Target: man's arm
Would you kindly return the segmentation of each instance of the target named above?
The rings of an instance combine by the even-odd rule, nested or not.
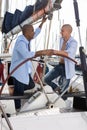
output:
[[[41,31],[41,29],[43,25],[47,18],[43,17],[42,21],[38,28],[35,30],[34,37],[32,38],[36,38],[39,34]]]
[[[41,24],[39,26],[40,30],[42,28],[43,24],[46,20],[48,18],[44,17],[43,18]]]

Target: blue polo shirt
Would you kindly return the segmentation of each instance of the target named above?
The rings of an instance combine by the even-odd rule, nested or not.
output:
[[[17,39],[14,47],[11,61],[10,72],[18,65],[26,59],[28,58],[32,58],[35,54],[35,52],[29,51],[28,48],[29,41],[23,36],[25,35],[19,35]],[[16,70],[12,75],[12,76],[18,80],[20,82],[25,84],[29,84],[29,74],[31,71],[31,61],[29,61],[25,63]],[[35,32],[34,38],[40,33],[41,29],[39,28],[37,28]]]
[[[77,41],[72,37],[70,37],[66,44],[66,49],[65,50],[68,54],[68,56],[74,59],[76,54],[77,46]],[[64,58],[65,65],[65,69],[66,79],[71,79],[75,74],[75,63],[72,61],[66,58]],[[60,41],[59,49],[61,50],[62,46],[64,41],[63,42],[63,38],[61,38]]]

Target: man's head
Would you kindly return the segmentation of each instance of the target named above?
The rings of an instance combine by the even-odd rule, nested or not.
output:
[[[22,31],[23,35],[29,40],[31,40],[33,38],[34,34],[34,29],[32,25],[29,25],[27,24],[23,26]]]
[[[61,29],[61,33],[62,37],[66,40],[68,40],[71,35],[72,31],[72,26],[69,24],[64,24]]]

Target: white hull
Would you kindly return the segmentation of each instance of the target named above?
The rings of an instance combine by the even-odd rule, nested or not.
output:
[[[70,113],[60,113],[58,108],[52,108],[54,109],[44,110],[43,110],[40,112],[31,113],[23,115],[19,115],[9,118],[9,120],[13,129],[14,130],[30,130],[28,129],[35,130],[54,130],[52,129],[57,130],[66,130],[64,129],[71,130],[87,130],[87,112],[84,112],[80,113],[82,112]],[[0,130],[9,130],[9,129],[4,119],[2,121],[2,127],[1,125],[2,129]]]

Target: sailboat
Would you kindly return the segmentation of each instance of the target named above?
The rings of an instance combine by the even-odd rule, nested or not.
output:
[[[5,106],[3,106],[3,102],[1,103],[0,104],[1,111],[4,117],[3,119],[1,116],[1,120],[0,124],[1,130],[17,130],[21,129],[22,130],[26,129],[26,130],[30,128],[30,129],[34,130],[35,129],[51,129],[49,130],[56,129],[60,129],[62,130],[66,128],[67,129],[77,129],[86,130],[87,126],[87,115],[86,111],[82,112],[82,111],[74,113],[71,109],[71,104],[68,104],[67,105],[70,105],[67,107],[66,104],[66,103],[61,97],[64,95],[60,95],[60,96],[56,93],[54,93],[50,87],[51,86],[47,86],[44,88],[42,88],[42,91],[38,91],[31,96],[28,101],[28,102],[25,103],[20,112],[15,114],[11,115],[11,117],[7,117],[7,116],[4,110]],[[44,13],[43,9],[40,10],[31,16],[26,20],[21,23],[21,26],[22,26],[28,22],[30,24],[42,17],[43,17]],[[14,27],[11,31],[6,33],[4,38],[9,37],[13,34],[13,35],[21,31],[21,27],[18,25],[19,26]],[[56,0],[51,1],[52,0],[48,0],[48,2],[45,8],[47,12],[46,13],[51,12],[49,11],[53,10],[53,6],[52,7],[51,5],[51,10],[48,9],[50,1],[52,5],[54,5],[55,1]],[[83,51],[82,52],[83,48],[80,49],[81,53],[81,63],[84,58],[84,62],[85,61],[85,56],[84,52]],[[6,58],[10,57],[9,54],[4,55],[3,53],[0,58]],[[1,96],[1,98],[2,100],[6,98],[10,99],[12,97],[5,97]],[[69,57],[66,57],[69,59],[76,63],[78,63],[77,62]],[[4,87],[3,84],[0,91],[1,94]],[[7,78],[5,82],[7,82],[8,79],[12,73],[7,77]],[[25,59],[27,60],[20,64],[20,65],[29,60],[31,59]],[[77,1],[74,0],[75,4],[76,5],[77,5]],[[83,70],[85,67],[85,63],[83,65]],[[85,73],[82,74],[85,78]],[[86,81],[84,81],[85,85],[86,88]],[[63,1],[56,1],[61,3]],[[44,52],[44,50],[40,50],[43,52]],[[61,54],[61,56],[65,56],[63,55]],[[47,50],[50,51],[50,49]],[[41,84],[42,86],[42,81]],[[26,99],[26,94],[25,97]],[[69,120],[66,119],[68,118]],[[72,123],[73,120],[73,125]],[[78,21],[78,19],[76,20]],[[78,22],[77,23],[78,26]],[[16,67],[15,69],[17,69]],[[13,96],[12,98],[14,98]],[[84,69],[83,71],[84,72]],[[83,95],[84,97],[84,94]]]

